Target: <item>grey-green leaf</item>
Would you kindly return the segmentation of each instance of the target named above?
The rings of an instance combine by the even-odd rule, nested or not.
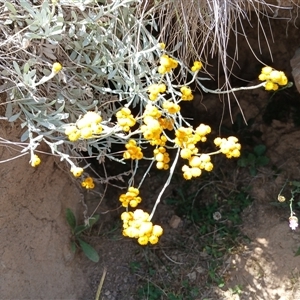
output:
[[[15,16],[17,13],[17,12],[15,8],[10,2],[6,1],[5,0],[5,4],[6,8],[8,8]]]

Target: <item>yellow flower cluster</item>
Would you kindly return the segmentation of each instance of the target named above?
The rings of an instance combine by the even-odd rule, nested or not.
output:
[[[207,171],[211,171],[213,169],[213,165],[210,161],[210,156],[206,154],[202,154],[199,156],[195,155],[198,153],[198,149],[196,145],[199,141],[204,142],[207,140],[206,135],[211,132],[210,126],[204,124],[200,124],[194,131],[191,127],[186,128],[181,126],[175,133],[175,143],[181,148],[180,155],[183,159],[187,159],[189,162],[189,166],[185,165],[182,167],[183,175],[185,179],[189,180],[193,177],[197,177],[201,175],[203,169]]]
[[[103,129],[101,124],[102,118],[98,113],[90,111],[85,114],[82,118],[77,121],[76,125],[70,125],[65,129],[65,133],[68,137],[69,140],[73,142],[78,140],[79,138],[86,139],[92,138],[102,133]]]
[[[31,166],[34,167],[38,166],[41,162],[41,160],[38,155],[35,154],[31,160]]]
[[[71,171],[71,172],[74,176],[75,177],[80,177],[82,174],[84,170],[82,169],[84,168],[78,167],[72,167],[70,171]]]
[[[149,97],[149,99],[153,101],[157,99],[160,93],[164,93],[166,90],[166,85],[163,83],[159,84],[153,84],[148,87]]]
[[[138,189],[133,187],[129,187],[127,192],[125,194],[121,194],[119,198],[120,202],[121,202],[123,207],[128,207],[129,204],[131,207],[135,207],[142,201],[141,197],[137,196],[139,195],[139,191]]]
[[[135,159],[139,160],[143,158],[143,154],[140,147],[138,147],[136,141],[132,139],[130,139],[126,144],[125,146],[127,150],[123,153],[123,158],[126,159]]]
[[[122,127],[123,131],[127,132],[131,130],[129,129],[134,126],[136,124],[136,120],[135,119],[131,113],[131,110],[128,108],[123,107],[121,110],[116,113],[117,120],[119,125]]]
[[[183,127],[178,128],[175,133],[175,142],[179,147],[183,149],[188,149],[185,151],[181,151],[181,157],[186,159],[190,158],[192,154],[196,154],[198,150],[195,146],[196,143],[200,141],[203,142],[207,141],[206,135],[210,133],[211,129],[209,125],[201,124],[194,130],[190,127],[187,128]],[[188,151],[190,150],[191,152]]]
[[[279,86],[283,86],[287,84],[288,82],[288,80],[284,72],[280,71],[278,71],[268,66],[262,68],[261,73],[259,76],[259,80],[264,81],[266,81],[265,88],[265,89],[269,91],[274,90],[274,91],[278,90]]]
[[[189,166],[185,165],[182,167],[183,175],[186,180],[190,180],[193,177],[198,177],[200,176],[202,172],[201,170],[210,171],[212,171],[213,167],[213,164],[211,163],[211,159],[210,155],[206,154],[202,154],[199,156],[192,156],[189,160]]]
[[[138,209],[133,212],[124,212],[120,215],[123,222],[123,234],[124,236],[137,239],[140,245],[154,244],[158,243],[159,237],[163,234],[163,230],[161,226],[157,225],[153,225],[153,224],[149,219],[149,214],[140,209]]]
[[[190,88],[186,86],[182,86],[180,90],[182,95],[181,94],[181,99],[184,101],[190,101],[194,99],[194,97]]]
[[[202,67],[202,63],[199,61],[195,61],[192,67],[191,66],[191,71],[194,72],[195,72],[201,69]]]
[[[218,147],[220,147],[220,152],[226,155],[227,158],[237,157],[241,156],[240,155],[241,144],[239,143],[237,138],[233,136],[229,136],[226,140],[226,138],[221,138],[219,137],[214,140],[215,145]]]
[[[148,116],[149,116],[155,119],[159,119],[160,118],[162,113],[158,109],[158,108],[154,106],[150,103],[146,105],[143,115],[144,118]]]
[[[92,189],[96,186],[95,185],[92,178],[91,177],[87,177],[84,181],[81,182],[81,186],[87,189]]]
[[[157,162],[156,166],[158,170],[159,169],[163,169],[165,170],[169,169],[169,165],[170,159],[169,155],[164,147],[160,147],[156,149],[155,148],[153,152],[154,154],[154,158]]]
[[[171,101],[164,101],[162,105],[163,109],[165,109],[168,113],[173,114],[174,114],[180,111],[180,106],[177,104]]]
[[[160,124],[163,129],[166,129],[170,131],[173,130],[174,126],[174,121],[172,119],[168,118],[159,118],[158,120]]]
[[[158,67],[158,71],[160,74],[164,74],[169,72],[173,69],[174,69],[178,66],[178,62],[172,58],[165,54],[163,54],[160,58],[160,64],[162,64]]]
[[[167,140],[167,139],[163,134],[162,136],[163,129],[161,125],[160,124],[159,118],[161,117],[161,112],[155,107],[150,104],[147,104],[143,115],[143,120],[144,124],[139,128],[142,132],[145,139],[149,140],[151,145],[157,145],[164,146]]]
[[[185,165],[182,168],[183,173],[183,177],[187,180],[189,180],[193,178],[194,177],[199,177],[201,175],[202,171],[198,168],[195,167],[191,168],[189,166]]]

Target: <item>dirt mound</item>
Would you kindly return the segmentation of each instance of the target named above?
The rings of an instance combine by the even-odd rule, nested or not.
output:
[[[0,299],[77,299],[86,283],[82,271],[69,247],[70,231],[65,220],[65,208],[69,207],[78,212],[81,207],[80,200],[80,193],[66,172],[59,168],[54,158],[49,155],[41,155],[42,163],[38,168],[32,168],[29,163],[29,154],[17,159],[11,160],[16,154],[17,146],[10,145],[0,147],[0,162],[7,161],[1,165],[1,192],[0,196],[1,210],[0,226],[1,256]],[[20,130],[1,123],[1,129],[0,134],[1,138],[17,139],[20,135]]]

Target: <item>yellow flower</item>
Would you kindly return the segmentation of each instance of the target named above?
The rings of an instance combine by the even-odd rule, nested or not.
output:
[[[190,88],[186,86],[182,86],[180,89],[181,93],[184,95],[188,96],[192,94],[192,92]]]
[[[194,167],[190,169],[191,175],[194,177],[199,177],[200,176],[202,172],[201,171],[198,167]]]
[[[220,137],[216,137],[218,138],[215,138],[214,142],[216,146],[220,146],[222,142],[222,139]]]
[[[161,65],[161,66],[158,67],[158,73],[163,74],[167,73],[168,71],[166,67]]]
[[[271,73],[273,69],[271,67],[267,66],[265,67],[263,67],[261,71],[261,74],[270,75],[270,73]]]
[[[52,71],[53,73],[57,73],[62,69],[62,65],[60,63],[56,62],[52,65]]]
[[[173,102],[169,101],[164,101],[162,105],[163,108],[169,112],[167,113],[173,114],[178,113],[176,112],[180,111],[180,106],[177,104]]]
[[[92,127],[93,134],[101,134],[103,130],[102,125],[100,124],[93,124]]]
[[[279,71],[275,70],[273,70],[270,74],[269,79],[272,81],[276,83],[277,82],[281,80],[281,75]]]
[[[205,136],[207,134],[211,133],[211,127],[207,125],[204,124],[200,124],[196,129],[196,133],[201,136]]]
[[[192,151],[190,149],[184,148],[180,151],[180,156],[184,159],[190,159],[192,154]]]
[[[158,95],[158,94],[151,93],[149,94],[149,98],[151,101],[155,101],[157,99]]]
[[[68,135],[69,135],[79,130],[77,128],[75,125],[71,125],[65,128],[65,134]]]
[[[78,167],[72,167],[70,171],[71,171],[71,172],[74,176],[75,177],[80,177],[82,174],[84,170],[82,169],[84,168]]]
[[[138,243],[141,245],[147,245],[148,241],[148,237],[146,236],[142,236],[138,238]]]
[[[192,67],[191,66],[191,71],[194,72],[195,72],[201,69],[202,67],[202,63],[199,61],[195,61]]]
[[[95,186],[92,178],[91,177],[87,177],[81,184],[81,186],[86,188],[87,189],[93,189]]]
[[[139,229],[140,233],[140,236],[143,236],[148,234],[152,232],[153,228],[153,226],[152,222],[148,222],[150,221],[146,222],[143,222],[140,227]]]
[[[258,78],[259,78],[260,81],[264,81],[269,79],[269,75],[263,74],[264,73],[260,74]]]
[[[84,127],[86,128],[82,128],[80,131],[81,133],[81,137],[85,139],[91,138],[93,134],[93,132],[91,128],[89,127]]]
[[[159,225],[154,225],[152,231],[152,235],[159,237],[163,234],[163,228]]]
[[[121,215],[121,220],[126,221],[128,221],[132,219],[132,215],[128,212],[123,212]]]
[[[34,167],[38,166],[41,162],[41,160],[38,156],[38,155],[35,154],[32,159],[31,162],[31,166]]]
[[[151,244],[157,244],[158,242],[158,237],[154,235],[153,235],[148,238],[150,239],[148,239]]]
[[[186,86],[182,86],[180,89],[180,90],[182,94],[181,99],[185,101],[188,101],[193,100],[194,97],[190,88],[191,87]]]
[[[163,48],[164,50],[166,46],[165,43],[160,43],[159,42],[158,47],[163,50]]]
[[[274,83],[271,81],[267,81],[265,85],[265,90],[270,91],[274,89]]]
[[[90,123],[94,123],[98,124],[102,121],[102,117],[96,112],[92,111],[88,111],[84,116],[87,120],[89,120]]]
[[[158,89],[159,87],[159,92],[162,93],[164,93],[166,90],[166,85],[162,83],[160,85],[159,83]]]

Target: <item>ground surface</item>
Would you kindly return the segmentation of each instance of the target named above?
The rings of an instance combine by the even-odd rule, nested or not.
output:
[[[97,249],[101,260],[96,264],[89,261],[80,253],[74,256],[69,248],[70,231],[65,219],[65,208],[70,207],[78,218],[82,220],[84,208],[82,200],[89,202],[91,206],[96,206],[100,198],[96,195],[82,195],[63,164],[46,154],[42,155],[42,164],[35,170],[28,165],[29,157],[25,156],[1,164],[0,179],[0,201],[1,205],[0,224],[1,256],[0,299],[94,299],[103,272],[107,270],[100,299],[108,300],[151,299],[145,288],[143,293],[137,294],[137,289],[142,282],[149,282],[149,293],[151,280],[148,275],[155,269],[156,275],[161,277],[161,287],[170,280],[187,283],[181,288],[182,296],[187,286],[199,287],[197,295],[193,296],[192,288],[189,295],[181,299],[193,299],[296,300],[300,299],[300,256],[293,256],[300,245],[299,229],[294,232],[288,227],[289,210],[275,208],[270,204],[277,201],[277,196],[286,179],[300,181],[300,131],[293,120],[291,111],[286,111],[283,116],[264,122],[261,117],[256,119],[254,126],[263,133],[261,139],[267,147],[267,154],[271,161],[270,166],[260,169],[257,175],[250,179],[253,188],[251,193],[254,201],[243,213],[242,232],[250,238],[251,242],[243,244],[239,250],[226,257],[223,270],[226,277],[225,285],[221,290],[214,285],[206,286],[208,267],[213,262],[197,241],[193,230],[185,231],[184,217],[180,220],[184,225],[174,226],[174,212],[171,207],[161,204],[156,220],[165,227],[165,234],[160,244],[151,250],[141,248],[133,241],[122,237],[118,217],[119,211],[112,211],[118,207],[117,198],[120,191],[110,192],[100,211],[102,214],[96,231],[85,238]],[[285,38],[285,27],[277,38],[277,43],[273,52],[277,68],[290,71],[289,62],[298,45],[292,40],[298,40],[299,31],[292,27],[290,34],[294,39]],[[238,94],[247,120],[262,111],[270,96],[262,91],[246,92]],[[23,130],[2,121],[0,125],[0,137],[16,141]],[[155,175],[147,188],[149,205],[159,190],[162,177]],[[13,147],[0,147],[0,160],[5,161],[15,156],[16,152]],[[245,66],[249,65],[248,54],[241,49],[241,59]],[[219,99],[204,97],[203,102],[206,108],[215,107],[208,102]],[[280,170],[280,174],[274,177],[273,164]],[[291,94],[285,94],[279,101],[285,102]],[[242,291],[239,295],[234,289],[240,285]],[[276,28],[283,28],[282,24],[277,21]],[[241,72],[251,69],[252,65],[244,68]],[[168,299],[166,294],[162,294],[161,299]],[[112,210],[110,214],[103,214],[107,210]],[[197,109],[204,109],[201,104]]]

